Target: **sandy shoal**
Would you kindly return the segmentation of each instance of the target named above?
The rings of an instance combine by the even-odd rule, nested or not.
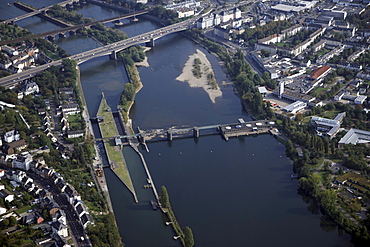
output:
[[[211,86],[207,84],[207,74],[210,73],[214,73],[213,69],[211,64],[204,53],[198,49],[197,48],[196,53],[195,53],[189,56],[189,58],[187,62],[186,62],[182,72],[176,79],[180,81],[187,82],[188,82],[191,87],[200,87],[204,89],[208,94],[212,102],[215,103],[215,99],[222,96],[222,93],[219,87],[213,90]],[[197,57],[201,62],[200,69],[201,67],[202,77],[200,78],[196,78],[193,74],[192,72],[194,61]]]

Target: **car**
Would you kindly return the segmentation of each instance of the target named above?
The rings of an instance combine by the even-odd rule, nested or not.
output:
[[[238,128],[242,128],[242,126],[241,125],[237,125],[234,127]]]

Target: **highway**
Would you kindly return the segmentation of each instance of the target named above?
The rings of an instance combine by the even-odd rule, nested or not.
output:
[[[123,40],[97,48],[67,57],[69,59],[77,60],[78,65],[93,58],[108,55],[114,52],[118,52],[123,50],[129,47],[147,42],[158,39],[166,35],[188,29],[194,25],[197,17],[182,22],[171,25],[158,29],[142,34]],[[1,78],[0,79],[0,86],[6,87],[6,88],[14,86],[23,81],[30,78],[34,77],[36,74],[41,72],[51,66],[59,66],[62,64],[62,60],[58,60],[49,63],[32,68],[26,70],[20,73],[14,74]]]

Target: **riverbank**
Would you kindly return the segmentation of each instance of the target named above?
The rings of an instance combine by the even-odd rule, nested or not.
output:
[[[148,59],[146,55],[144,59],[144,60],[140,62],[135,62],[133,66],[126,64],[123,61],[123,66],[124,66],[128,77],[131,84],[135,86],[134,94],[133,98],[135,98],[136,94],[142,89],[143,85],[141,81],[137,67],[143,66],[145,67],[149,67]],[[119,105],[118,107],[120,110],[122,114],[126,124],[125,132],[131,131],[130,132],[125,134],[133,134],[134,132],[132,126],[132,119],[129,118],[130,112],[131,109],[134,103],[134,100],[131,101],[126,103],[128,105],[122,106],[124,105]],[[148,51],[152,48],[147,47],[143,47],[145,53],[146,52]]]
[[[198,87],[203,88],[208,95],[212,102],[215,103],[217,97],[222,97],[222,92],[219,87],[213,87],[209,82],[208,77],[214,76],[214,72],[211,64],[204,53],[197,48],[196,53],[189,56],[189,58],[185,64],[182,73],[175,79],[183,82],[187,82],[191,87]],[[200,75],[197,78],[193,72],[194,66],[195,61],[199,61],[198,63]]]

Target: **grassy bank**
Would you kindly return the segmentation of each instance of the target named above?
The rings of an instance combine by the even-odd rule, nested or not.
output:
[[[134,195],[135,193],[134,189],[129,172],[125,163],[121,148],[119,146],[115,146],[114,140],[107,140],[109,141],[104,141],[104,145],[110,162],[114,162],[115,169],[113,170],[122,181],[129,189]],[[100,122],[99,125],[101,131],[102,137],[113,137],[119,135],[111,110],[103,96],[97,115],[104,118],[104,121]]]

